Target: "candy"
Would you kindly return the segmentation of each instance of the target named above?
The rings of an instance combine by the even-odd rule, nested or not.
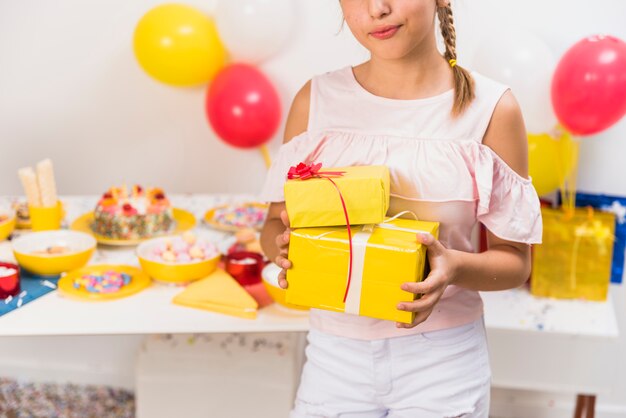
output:
[[[179,253],[177,256],[177,262],[188,262],[192,261],[192,257],[189,254],[185,253]]]
[[[243,228],[259,228],[264,223],[267,212],[267,209],[262,205],[251,203],[243,203],[245,204],[231,205],[216,209],[213,219],[219,224],[233,226]]]
[[[204,258],[204,252],[201,248],[197,246],[194,246],[189,249],[189,254],[192,258],[196,259],[200,259]]]
[[[164,251],[161,256],[164,261],[173,262],[171,261],[176,261],[176,254],[172,251]]]
[[[62,245],[54,245],[46,248],[42,250],[37,250],[32,252],[32,254],[43,255],[60,255],[65,254],[71,252],[70,248],[68,246]]]
[[[190,245],[192,245],[196,243],[196,236],[190,231],[188,231],[184,233],[182,237],[185,242]]]
[[[164,240],[153,248],[149,256],[150,259],[161,262],[177,262],[181,263],[206,260],[214,257],[218,254],[218,250],[216,246],[205,241],[199,240],[193,232],[188,232],[183,235]]]
[[[76,289],[83,287],[90,293],[114,293],[120,291],[121,288],[130,284],[131,276],[127,274],[114,271],[107,271],[100,275],[92,274],[87,274],[74,279],[73,287]]]
[[[243,229],[238,231],[235,235],[236,240],[241,243],[246,244],[255,240],[256,240],[256,233],[254,230],[250,229]]]

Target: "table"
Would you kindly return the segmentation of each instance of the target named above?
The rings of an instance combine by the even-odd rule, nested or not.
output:
[[[181,287],[156,283],[147,289],[131,297],[99,303],[82,302],[63,298],[56,292],[52,292],[0,318],[0,336],[63,335],[96,335],[245,332],[289,332],[306,331],[308,327],[308,315],[300,311],[290,310],[275,304],[259,311],[257,320],[242,319],[205,311],[178,306],[171,303],[172,297],[181,291]],[[196,228],[198,235],[217,243],[227,241],[232,234],[209,229],[200,221],[207,209],[229,202],[248,200],[250,196],[184,195],[170,195],[173,206],[190,210],[198,220]],[[91,259],[90,264],[110,263],[139,266],[133,247],[99,246]],[[66,209],[66,220],[69,222],[94,208],[98,196],[61,197]],[[9,241],[0,242],[0,259],[13,259]],[[10,198],[4,198],[5,203]]]
[[[260,311],[257,320],[241,319],[173,305],[169,302],[181,288],[157,284],[129,298],[103,303],[85,303],[65,299],[53,292],[0,318],[0,336],[149,334],[252,332],[305,332],[309,326],[307,314],[273,305]],[[603,385],[586,374],[578,379],[570,373],[555,372],[557,378],[545,382],[546,369],[541,367],[524,368],[512,367],[510,357],[521,351],[526,356],[536,356],[537,364],[549,364],[552,370],[557,370],[560,359],[538,358],[547,353],[533,353],[532,342],[550,340],[559,345],[554,351],[571,350],[572,341],[589,343],[593,351],[618,338],[619,332],[611,293],[606,303],[556,300],[534,298],[524,288],[500,292],[484,292],[485,320],[492,349],[492,366],[494,373],[494,384],[507,387],[546,390],[571,390],[577,393],[597,393]],[[221,204],[249,199],[243,195],[170,195],[173,205],[189,210],[200,220],[207,209]],[[138,265],[132,248],[98,247],[91,263],[116,263]],[[68,222],[94,208],[98,196],[68,196],[61,198],[65,205]],[[197,229],[199,235],[215,241],[229,240],[230,234],[211,230],[199,223]],[[11,259],[10,242],[0,242],[0,259]],[[10,197],[0,197],[0,204],[10,202]],[[580,367],[573,361],[568,367]]]

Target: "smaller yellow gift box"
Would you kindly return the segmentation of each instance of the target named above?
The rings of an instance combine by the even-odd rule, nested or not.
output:
[[[577,208],[571,213],[558,209],[542,208],[543,228],[542,244],[533,246],[533,262],[531,280],[531,293],[536,296],[560,298],[564,299],[575,298],[597,301],[606,300],[610,281],[615,228],[615,215],[611,213],[594,211],[590,208]]]
[[[417,241],[416,234],[426,232],[438,237],[439,223],[389,218],[381,223],[351,227],[352,235],[352,270],[348,287],[350,264],[350,246],[347,227],[325,227],[296,229],[291,232],[289,254],[292,268],[287,271],[288,288],[286,294],[286,301],[292,304],[383,319],[405,323],[412,323],[416,313],[397,310],[397,303],[404,301],[413,301],[417,295],[401,289],[402,283],[423,280],[426,257],[426,247]]]
[[[300,164],[303,169],[297,176],[285,182],[284,189],[286,207],[290,222],[292,228],[346,225],[345,213],[343,208],[342,199],[348,214],[350,224],[370,224],[382,222],[389,207],[390,180],[389,169],[385,166],[359,166],[340,168],[323,168],[319,165],[312,164],[308,165]]]

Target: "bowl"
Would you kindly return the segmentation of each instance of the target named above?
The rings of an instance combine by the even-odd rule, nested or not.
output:
[[[27,271],[40,275],[56,275],[85,266],[90,259],[96,247],[96,241],[91,235],[81,232],[65,230],[35,232],[23,235],[12,241],[13,253],[19,265]]]
[[[0,212],[0,242],[8,238],[14,230],[16,225],[16,217],[14,213],[4,213]]]
[[[0,299],[5,299],[11,296],[17,296],[20,292],[20,279],[19,266],[12,263],[0,262]],[[15,272],[11,272],[12,269]]]
[[[269,263],[262,271],[263,284],[272,298],[280,305],[291,309],[302,310],[308,310],[311,308],[292,304],[286,302],[286,290],[281,288],[278,283],[278,275],[281,270],[281,268],[274,263]]]
[[[165,261],[155,259],[153,254],[156,249],[165,245],[169,241],[181,239],[180,235],[154,238],[144,241],[136,248],[136,254],[143,270],[152,278],[157,281],[161,282],[177,284],[184,284],[204,278],[216,270],[219,261],[221,256],[216,246],[215,251],[215,256],[203,260],[183,261]]]
[[[239,284],[243,286],[256,284],[261,282],[261,274],[264,264],[263,255],[258,253],[243,251],[239,251],[237,252],[233,252],[225,256],[224,268]]]

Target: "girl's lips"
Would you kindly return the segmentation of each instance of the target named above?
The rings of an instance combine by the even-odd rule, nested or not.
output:
[[[389,26],[383,27],[372,32],[369,34],[374,38],[383,40],[392,37],[397,32],[401,25],[397,25],[393,26]]]

